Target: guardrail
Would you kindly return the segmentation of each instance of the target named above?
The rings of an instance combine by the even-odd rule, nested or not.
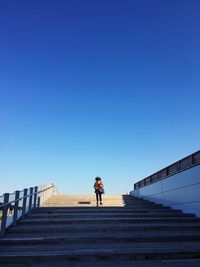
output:
[[[200,150],[182,159],[155,173],[138,182],[134,184],[134,190],[136,190],[154,183],[173,175],[186,170],[190,168],[194,167],[200,164]]]
[[[16,225],[17,221],[21,218],[25,218],[26,214],[27,214],[34,208],[41,206],[50,196],[54,194],[58,194],[58,191],[54,183],[49,183],[51,184],[46,184],[29,188],[29,189],[26,188],[21,191],[16,191],[13,193],[6,193],[1,196],[0,197],[0,210],[1,214],[0,219],[0,236],[4,236],[7,228],[11,225]]]

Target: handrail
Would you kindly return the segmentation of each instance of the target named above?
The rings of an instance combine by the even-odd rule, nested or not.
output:
[[[1,196],[0,194],[0,198],[3,198],[4,196],[4,194],[2,194]],[[10,193],[10,195],[14,195],[16,193],[14,192],[12,193]],[[24,191],[22,190],[18,192],[22,193]]]
[[[198,150],[198,151],[170,165],[151,175],[145,178],[134,184],[134,190],[137,190],[144,187],[159,181],[167,178],[170,176],[174,175],[181,172],[196,166],[199,165],[200,165],[200,150]]]
[[[26,188],[21,191],[15,191],[14,193],[8,194],[10,193],[5,193],[1,198],[3,197],[3,202],[0,206],[0,208],[2,215],[0,219],[0,236],[4,236],[7,228],[11,225],[16,225],[18,219],[23,218],[34,208],[38,207],[44,203],[52,194],[57,194],[58,191],[54,183],[50,183],[52,184],[48,184],[39,186],[31,187],[28,189]],[[14,197],[14,200],[9,201],[10,196]],[[22,201],[22,205],[19,205],[20,201]],[[19,195],[23,193],[23,197]]]
[[[27,198],[36,194],[41,194],[43,192],[55,187],[53,184],[52,186],[43,190],[41,190],[37,192],[35,192],[25,196],[26,198]],[[0,205],[0,208],[2,208],[6,206],[9,206],[13,203],[17,201],[19,201],[23,199],[24,199],[24,195],[23,197],[21,197],[12,201],[9,202],[2,205]],[[19,191],[22,192],[24,191]],[[13,192],[12,194],[14,194]]]

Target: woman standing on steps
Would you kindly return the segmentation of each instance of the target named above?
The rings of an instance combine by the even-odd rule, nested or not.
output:
[[[100,177],[96,177],[95,180],[94,187],[96,195],[96,206],[98,206],[99,205],[99,201],[100,201],[100,205],[103,205],[102,204],[102,195],[104,192],[104,186],[102,181]]]

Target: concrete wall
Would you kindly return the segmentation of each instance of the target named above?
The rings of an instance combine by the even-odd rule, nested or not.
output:
[[[135,190],[131,191],[131,195],[144,198],[154,202],[162,204],[166,206],[170,206],[176,209],[180,209],[187,213],[194,213],[200,217],[200,165],[191,168],[157,182],[142,188]]]

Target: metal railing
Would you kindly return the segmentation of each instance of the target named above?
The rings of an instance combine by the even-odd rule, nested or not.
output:
[[[31,210],[37,207],[40,207],[50,196],[54,194],[58,194],[58,191],[54,183],[49,183],[51,184],[47,184],[23,189],[22,191],[16,191],[13,193],[6,193],[1,196],[0,197],[0,236],[4,236],[7,228],[11,225],[16,225],[17,221],[21,218],[23,219]]]
[[[136,190],[154,183],[167,178],[168,177],[196,166],[200,164],[200,150],[182,159],[155,173],[138,182],[134,184],[134,190]]]

